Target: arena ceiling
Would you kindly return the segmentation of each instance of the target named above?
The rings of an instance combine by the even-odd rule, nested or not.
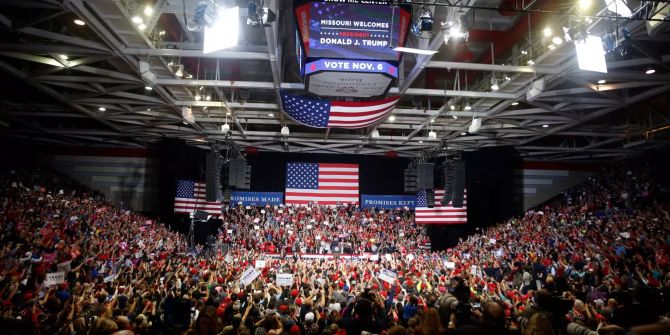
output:
[[[0,94],[0,125],[3,136],[65,145],[142,147],[166,137],[183,139],[192,145],[207,148],[224,139],[220,126],[229,122],[234,140],[240,148],[253,147],[264,151],[385,155],[391,151],[411,158],[428,149],[443,146],[451,150],[472,150],[495,146],[514,146],[522,156],[537,159],[586,160],[616,157],[665,144],[670,123],[668,96],[670,89],[670,35],[666,18],[670,10],[668,2],[628,1],[638,19],[621,18],[606,9],[605,1],[594,1],[588,32],[603,35],[621,24],[632,33],[629,39],[618,36],[625,55],[608,61],[608,74],[579,70],[573,44],[565,42],[551,49],[542,32],[547,26],[558,30],[579,15],[577,1],[451,0],[427,1],[426,7],[433,11],[437,27],[431,40],[409,37],[408,46],[439,51],[434,56],[405,54],[400,65],[400,78],[388,94],[402,97],[391,116],[375,127],[353,130],[308,128],[288,119],[279,106],[279,90],[300,91],[304,88],[295,59],[295,32],[291,1],[267,0],[263,4],[279,15],[277,21],[264,28],[242,25],[240,45],[234,49],[203,55],[201,33],[189,31],[186,26],[200,0],[4,0],[0,2],[0,76],[3,88]],[[457,11],[468,18],[469,41],[445,44],[438,24]],[[530,102],[525,98],[532,82],[542,79],[546,82],[544,90]],[[466,133],[473,117],[483,118],[481,129],[475,134]],[[184,122],[180,109],[189,105],[196,117],[193,123]],[[149,80],[140,73],[140,62],[148,62],[155,77]],[[246,20],[247,0],[237,0],[242,18]],[[141,29],[131,20],[135,16],[143,16],[146,27]],[[288,125],[291,135],[281,135],[281,126]],[[492,79],[501,87],[496,92],[491,89]],[[437,139],[428,138],[429,131],[436,131]],[[151,7],[151,15],[144,15],[145,6]],[[371,136],[375,128],[380,136]],[[644,73],[652,67],[654,74]]]

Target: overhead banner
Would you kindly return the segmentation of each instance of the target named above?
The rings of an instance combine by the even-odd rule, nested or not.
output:
[[[361,204],[363,208],[393,209],[407,207],[413,210],[416,206],[416,196],[410,195],[377,195],[361,194]]]
[[[276,205],[283,204],[284,199],[282,192],[255,192],[233,191],[231,194],[231,203],[240,205],[249,206],[254,205],[258,206],[271,205]]]

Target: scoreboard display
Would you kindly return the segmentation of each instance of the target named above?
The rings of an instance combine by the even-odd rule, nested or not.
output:
[[[396,62],[400,59],[400,53],[393,50],[395,47],[404,45],[411,18],[411,14],[406,6],[396,6],[380,3],[356,3],[336,1],[310,1],[298,3],[294,7],[298,31],[301,44],[307,58],[353,59],[366,60],[382,60]]]

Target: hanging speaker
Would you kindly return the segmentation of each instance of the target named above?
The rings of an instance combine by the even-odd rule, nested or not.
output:
[[[218,155],[216,151],[212,150],[206,157],[206,200],[209,202],[213,201],[217,201],[217,197],[219,185],[219,178],[216,177],[219,173],[218,168]]]
[[[417,188],[420,189],[430,190],[434,189],[434,173],[433,175],[434,163],[417,163]]]
[[[417,171],[418,170],[409,168],[404,171],[404,192],[407,193],[412,193],[417,191],[418,190],[417,185]]]
[[[434,208],[435,204],[435,194],[434,190],[425,190],[426,194],[426,199],[427,207],[430,208]]]
[[[461,161],[454,161],[454,187],[452,207],[459,208],[463,207],[464,198],[465,180],[465,162]]]
[[[443,171],[444,189],[444,194],[441,200],[441,205],[446,205],[453,200],[454,188],[454,160],[446,160],[443,167]]]

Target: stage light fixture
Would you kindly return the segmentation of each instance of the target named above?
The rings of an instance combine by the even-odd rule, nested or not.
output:
[[[148,17],[150,17],[153,13],[153,8],[149,5],[148,5],[144,7],[143,13]]]
[[[433,24],[434,23],[433,14],[428,8],[420,7],[414,14],[414,20],[410,29],[411,29],[412,33],[419,38],[429,38],[432,36]]]
[[[451,111],[455,110],[455,105],[451,105],[449,106],[450,110],[453,110]]]
[[[64,54],[60,54],[59,57],[60,58],[65,61],[67,61],[69,57],[68,56]]]
[[[464,110],[471,110],[472,108],[469,103],[465,105]]]
[[[247,19],[246,24],[253,26],[269,26],[269,23],[276,21],[276,14],[270,10],[266,7],[262,7],[259,5],[257,0],[250,0],[247,7]]]
[[[515,101],[516,102],[512,102],[511,105],[514,106],[518,105],[519,103]]]
[[[535,64],[534,60],[529,60],[528,59],[527,64],[532,66],[533,65]]]
[[[560,37],[556,36],[552,38],[552,43],[556,45],[560,45],[564,42],[563,41]]]
[[[85,25],[85,22],[82,20],[80,19],[76,19],[73,21],[76,25],[83,26]]]
[[[211,101],[211,95],[207,94],[205,97],[206,102],[207,101]]]
[[[582,10],[586,10],[590,8],[592,4],[592,0],[579,0],[578,3],[580,9]]]
[[[433,55],[437,53],[439,51],[433,50],[429,50],[412,48],[404,47],[396,47],[392,50],[399,52],[403,52],[416,54],[427,55]]]
[[[462,131],[461,136],[466,136],[467,134],[467,132],[463,132]]]
[[[239,7],[234,7],[230,8],[219,10],[216,20],[212,26],[204,28],[204,34],[203,53],[209,53],[225,49],[236,46],[238,43],[239,31]]]
[[[230,131],[230,125],[229,127],[228,123],[226,123],[221,126],[221,131],[224,133],[226,133]]]
[[[200,101],[202,98],[200,94],[196,94],[194,97],[194,98],[196,101]]]
[[[140,31],[144,31],[147,27],[146,24],[142,23],[140,23],[137,27]]]
[[[452,115],[453,120],[454,119],[458,119],[458,116],[456,115]]]
[[[544,124],[543,123],[542,128],[547,128],[550,126],[548,124]]]
[[[397,118],[393,115],[392,114],[389,118],[390,123],[391,122],[394,122],[396,119]]]
[[[437,139],[437,135],[436,132],[431,130],[432,131],[429,131],[428,135],[428,139],[434,140]]]
[[[600,84],[605,84],[606,82],[606,80],[602,79],[600,80],[598,80],[597,83]]]
[[[106,108],[104,107],[99,107],[98,110],[102,112],[106,111]]]
[[[379,138],[380,135],[378,130],[376,129],[374,129],[371,133],[371,138]]]
[[[474,134],[474,133],[478,132],[481,127],[482,121],[482,119],[480,118],[473,118],[472,121],[471,125],[469,126],[468,133]]]
[[[268,117],[274,117],[274,114],[272,113],[268,113]]]
[[[145,86],[145,90],[150,91],[151,91],[154,89],[150,86]]]
[[[181,111],[182,113],[182,117],[186,122],[190,123],[194,123],[195,121],[195,119],[191,108],[187,106],[183,107],[182,107]]]
[[[135,17],[131,17],[133,18],[131,19],[133,23],[138,24],[139,24],[143,23],[143,19],[142,18],[138,16],[133,16]]]
[[[284,125],[281,129],[280,133],[281,133],[282,136],[288,136],[290,134],[290,130],[289,130],[288,126]]]
[[[175,76],[180,78],[184,76],[183,69],[183,65],[178,65],[177,70],[175,72]]]
[[[543,91],[545,86],[545,82],[544,79],[539,79],[532,82],[531,83],[527,92],[526,96],[526,100],[530,102],[537,98]]]
[[[505,76],[505,81],[511,81],[511,78],[509,76]]]
[[[655,69],[653,68],[648,68],[645,72],[645,74],[650,75],[650,74],[654,74],[655,73]]]
[[[607,73],[607,66],[605,58],[605,54],[601,37],[593,35],[589,35],[583,40],[575,40],[574,43],[577,55],[579,69],[589,71]]]
[[[424,143],[423,140],[419,140],[418,142],[419,144],[423,144]]]
[[[492,80],[491,89],[493,91],[498,91],[499,89],[499,87],[496,80],[494,79]]]
[[[552,35],[552,31],[551,28],[548,27],[543,30],[543,35],[546,37],[550,37]]]
[[[434,123],[435,121],[434,117],[433,119],[430,120],[430,123]]]

